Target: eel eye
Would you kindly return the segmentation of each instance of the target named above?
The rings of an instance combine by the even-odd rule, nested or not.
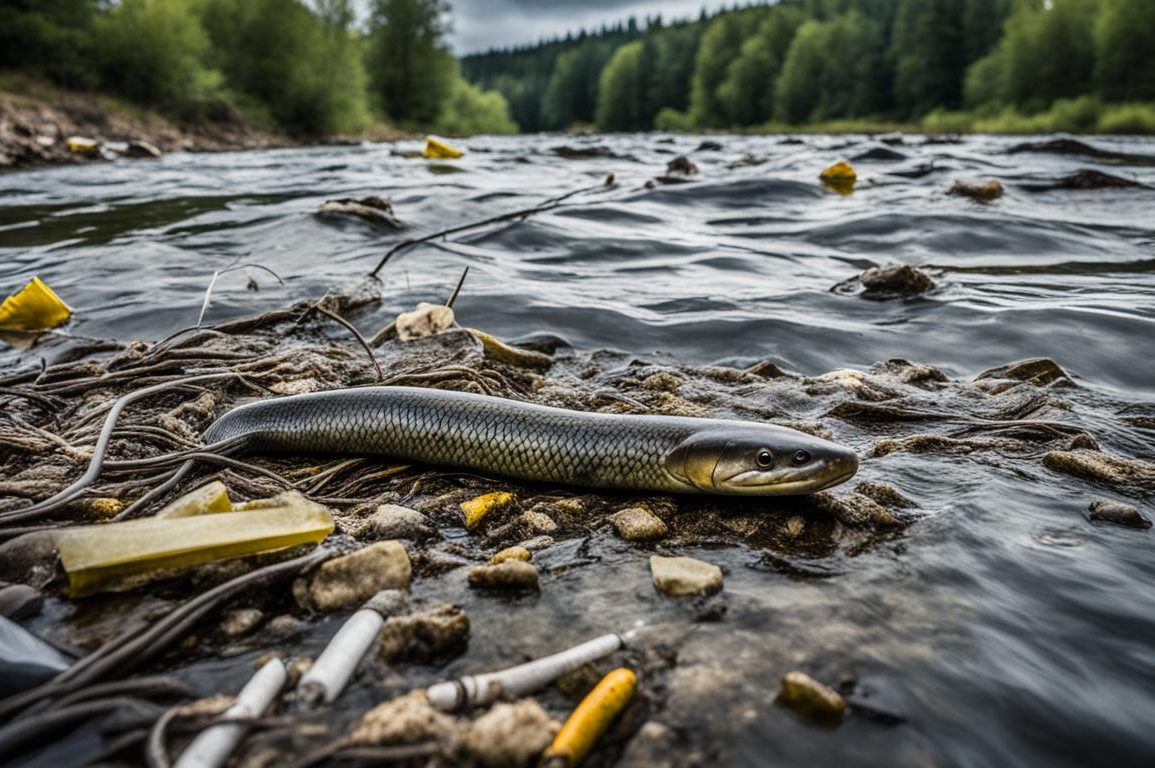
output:
[[[767,449],[761,449],[756,456],[756,462],[759,468],[769,468],[773,463],[773,453]]]
[[[799,450],[794,453],[793,458],[794,463],[799,465],[804,464],[810,461],[811,455],[806,450]]]

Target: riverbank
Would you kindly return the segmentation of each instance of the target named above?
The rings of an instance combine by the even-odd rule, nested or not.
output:
[[[355,136],[298,137],[261,128],[237,113],[221,120],[190,125],[103,95],[64,91],[42,83],[18,78],[0,80],[0,171],[47,165],[73,164],[103,160],[122,155],[149,157],[149,146],[164,154],[177,151],[208,152],[348,143],[365,139],[386,140],[405,138],[411,134],[378,126]],[[70,145],[69,138],[84,139]]]

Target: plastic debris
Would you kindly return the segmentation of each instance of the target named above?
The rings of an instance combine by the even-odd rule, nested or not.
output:
[[[155,518],[166,519],[190,517],[199,515],[232,512],[233,508],[227,489],[221,481],[213,481],[179,497],[156,513]]]
[[[309,501],[296,492],[280,496],[276,506],[217,515],[198,515],[189,517],[151,518],[72,528],[58,533],[56,539],[62,564],[69,577],[69,596],[78,597],[121,587],[126,578],[157,571],[192,566],[218,560],[323,541],[335,529],[332,515],[326,508]]]
[[[448,159],[455,159],[463,156],[463,151],[451,145],[443,139],[436,136],[431,135],[426,137],[426,143],[423,155],[425,158]]]
[[[173,768],[217,768],[225,764],[248,730],[249,725],[241,723],[226,723],[211,726],[196,737],[183,752],[175,763]],[[224,720],[234,720],[261,717],[285,686],[288,676],[284,663],[278,658],[273,658],[264,664],[253,676],[239,693],[235,703],[220,718]]]
[[[85,137],[73,136],[66,139],[66,145],[70,153],[91,156],[100,156],[100,144],[95,140]]]
[[[30,689],[45,682],[71,666],[71,661],[53,647],[9,619],[0,616],[0,698],[4,698]]]
[[[0,308],[0,331],[37,331],[58,327],[70,318],[72,311],[39,277],[33,277],[23,289],[5,299]]]
[[[514,366],[535,369],[549,369],[553,363],[553,357],[541,352],[514,347],[482,331],[472,328],[466,328],[466,330],[481,342],[486,356],[504,363]]]
[[[311,706],[330,703],[340,696],[360,662],[379,635],[387,617],[403,609],[405,604],[405,594],[397,590],[387,590],[379,593],[344,623],[314,663],[303,675],[298,686],[302,699]]]
[[[508,492],[501,491],[485,494],[464,502],[459,505],[464,517],[465,526],[467,530],[475,530],[487,516],[494,511],[507,509],[513,499],[513,494]]]
[[[410,341],[416,339],[425,338],[441,332],[452,326],[455,321],[453,310],[445,305],[437,305],[425,303],[419,303],[417,308],[409,312],[400,313],[394,322],[397,337],[402,341]]]
[[[1001,197],[1004,192],[1004,187],[998,180],[992,179],[987,181],[967,180],[956,180],[948,192],[949,195],[964,196],[984,203],[993,201]]]
[[[625,638],[612,632],[556,654],[503,670],[434,684],[426,691],[430,704],[444,711],[491,703],[501,697],[517,697],[526,695],[548,684],[560,676],[591,662],[612,654],[625,646]]]
[[[546,759],[561,758],[569,768],[574,768],[582,763],[598,740],[617,716],[631,700],[636,687],[636,674],[627,668],[618,668],[607,674],[573,711],[554,739],[546,754]]]
[[[792,671],[784,676],[778,696],[779,701],[800,715],[822,720],[840,720],[846,708],[846,702],[840,694],[802,672]]]
[[[857,179],[857,173],[853,166],[847,161],[839,161],[821,172],[820,179],[827,188],[840,194],[847,195],[853,192]]]

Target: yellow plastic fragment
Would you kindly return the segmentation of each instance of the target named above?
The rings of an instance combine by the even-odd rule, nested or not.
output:
[[[38,277],[33,277],[25,287],[15,294],[6,298],[0,308],[0,331],[20,330],[35,331],[52,328],[67,322],[73,311]]]
[[[155,517],[160,519],[171,518],[180,518],[206,514],[211,514],[234,511],[227,489],[221,481],[213,481],[179,497],[156,513]]]
[[[426,137],[426,143],[423,155],[426,158],[445,159],[455,159],[463,156],[463,151],[451,145],[441,138],[436,136],[431,135]]]
[[[631,699],[636,687],[636,675],[628,668],[618,668],[606,675],[573,711],[555,737],[546,754],[547,760],[561,758],[569,768],[574,768],[583,762],[603,733]]]
[[[460,508],[464,516],[466,529],[473,530],[493,511],[507,508],[513,499],[513,494],[508,492],[500,491],[485,494],[461,503]]]
[[[553,360],[550,356],[540,352],[516,348],[482,331],[472,328],[466,328],[467,331],[481,342],[486,356],[504,363],[515,366],[538,369],[546,369],[552,366]]]
[[[847,195],[853,192],[857,178],[857,173],[853,166],[847,161],[839,161],[822,171],[820,178],[826,188],[843,195]]]
[[[56,541],[63,567],[69,578],[69,596],[80,597],[113,588],[125,578],[156,571],[187,567],[224,559],[323,541],[334,528],[333,516],[327,509],[294,492],[282,495],[278,506],[219,515],[198,515],[187,517],[151,518],[72,528],[57,534]]]
[[[74,154],[93,155],[99,154],[99,143],[92,139],[77,136],[73,136],[66,139],[66,145],[69,151]]]

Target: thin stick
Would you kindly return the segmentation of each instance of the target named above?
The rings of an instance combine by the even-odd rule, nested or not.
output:
[[[452,294],[446,303],[445,306],[452,308],[459,295],[465,280],[469,272],[469,267],[466,266]]]
[[[352,333],[358,342],[362,347],[370,359],[374,368],[378,381],[382,381],[384,377],[383,372],[368,342],[355,326],[347,320],[336,313],[323,307],[319,302],[313,307],[319,312],[339,323]]]
[[[208,308],[212,292],[219,277],[229,272],[247,268],[255,268],[260,269],[270,274],[282,285],[284,285],[284,281],[277,273],[270,269],[258,264],[242,264],[230,266],[214,272],[213,276],[206,290],[201,308],[196,323],[196,328],[200,328],[202,324],[204,316]]]

